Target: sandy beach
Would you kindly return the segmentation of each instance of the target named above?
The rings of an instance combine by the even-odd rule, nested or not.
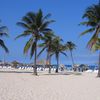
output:
[[[15,71],[5,70],[5,71],[0,69],[0,100],[100,100],[100,78],[97,78],[96,75],[98,73],[87,73],[85,72],[80,75],[73,74],[65,75],[57,74],[59,75],[54,74],[48,75],[48,73],[46,72],[41,72],[40,71],[39,76],[35,76],[29,71],[30,72],[22,71],[24,72],[17,71],[13,72]]]

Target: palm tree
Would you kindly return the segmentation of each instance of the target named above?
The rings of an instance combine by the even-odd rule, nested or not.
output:
[[[88,45],[90,48],[91,50],[94,44],[95,45],[97,42],[100,35],[100,0],[99,0],[99,4],[95,4],[87,8],[83,16],[83,18],[86,18],[88,20],[79,24],[83,25],[88,26],[91,28],[81,33],[81,35],[83,35],[89,33],[93,33],[93,35],[90,40],[89,39]],[[100,78],[100,75],[99,76]]]
[[[39,47],[43,47],[41,51],[39,52],[38,57],[46,48],[47,54],[46,62],[47,60],[48,62],[47,67],[49,63],[49,73],[51,73],[51,65],[50,67],[51,63],[51,58],[50,54],[52,46],[53,42],[52,44],[53,39],[55,36],[53,32],[51,31],[49,31],[49,32],[45,34],[46,35],[42,38],[44,42],[45,43],[39,44]]]
[[[62,52],[66,50],[65,49],[64,45],[61,44],[62,39],[59,38],[61,37],[56,37],[54,38],[52,44],[53,42],[51,50],[51,56],[54,55],[55,55],[57,62],[57,66],[55,72],[58,73],[59,65],[59,59],[60,53],[66,56],[67,56],[65,52]]]
[[[5,26],[0,26],[0,37],[4,36],[8,36],[8,28]],[[9,51],[4,42],[1,38],[0,40],[0,46],[4,49],[7,54]]]
[[[48,18],[52,15],[50,14],[45,15],[47,16],[43,16],[43,13],[41,9],[36,13],[32,12],[27,13],[22,19],[22,21],[17,23],[17,25],[18,25],[24,28],[25,29],[23,33],[16,38],[18,38],[24,36],[24,37],[27,36],[31,35],[30,39],[29,39],[24,48],[24,54],[26,54],[29,50],[30,48],[30,58],[32,58],[34,54],[34,68],[33,66],[34,70],[34,74],[37,75],[37,68],[36,64],[37,60],[37,45],[39,40],[41,40],[41,39],[44,35],[46,33],[49,31],[51,31],[50,27],[49,29],[48,26],[49,24],[55,21],[53,20],[48,20]]]
[[[88,33],[93,33],[93,35],[90,40],[89,39],[88,45],[90,48],[94,45],[92,44],[95,44],[97,40],[100,33],[100,4],[95,5],[95,4],[87,8],[82,18],[86,18],[87,21],[81,22],[80,25],[84,25],[89,27],[91,27],[80,34],[83,35],[84,35]]]
[[[73,69],[74,67],[74,61],[73,54],[73,50],[76,49],[76,46],[73,42],[69,41],[65,44],[66,50],[69,50],[71,55],[72,63]]]
[[[96,43],[96,44],[93,45],[92,48],[93,51],[97,51],[100,50],[100,39],[99,37]],[[98,75],[96,76],[100,77],[100,51],[99,54],[99,59],[98,63],[99,61],[98,66]]]

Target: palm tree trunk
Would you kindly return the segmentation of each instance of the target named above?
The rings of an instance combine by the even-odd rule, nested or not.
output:
[[[51,65],[50,67],[51,63],[50,52],[48,50],[47,56],[47,60],[49,63],[49,69],[48,73],[51,73]]]
[[[49,73],[51,73],[51,58],[49,54]]]
[[[57,63],[57,67],[55,71],[55,73],[58,73],[59,65],[59,54],[56,55]]]
[[[47,51],[47,55],[46,62],[49,62],[45,64],[47,65],[46,66],[50,67],[48,63],[50,63],[49,60],[49,51]],[[49,69],[50,71],[50,68]]]
[[[100,77],[100,51],[99,54],[99,58],[98,69],[98,75],[96,76]]]
[[[71,57],[72,61],[72,66],[75,70],[74,61],[72,51],[70,50]]]
[[[35,52],[34,63],[34,74],[37,75],[37,63],[36,65],[37,59],[37,38],[36,41],[35,50],[34,54]]]

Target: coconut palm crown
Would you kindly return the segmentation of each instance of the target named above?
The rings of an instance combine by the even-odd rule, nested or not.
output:
[[[4,42],[1,38],[4,36],[8,37],[8,30],[7,26],[1,26],[0,24],[0,46],[4,49],[7,54],[9,51]]]
[[[84,25],[89,27],[90,28],[81,33],[81,35],[84,35],[88,33],[93,33],[92,37],[91,38],[88,43],[88,45],[91,49],[94,43],[95,44],[97,40],[100,33],[100,4],[95,5],[97,4],[95,4],[87,8],[82,18],[85,18],[87,20],[85,21],[80,23],[80,25]]]

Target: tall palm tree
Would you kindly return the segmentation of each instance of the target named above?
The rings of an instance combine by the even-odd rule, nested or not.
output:
[[[30,55],[31,59],[34,53],[34,68],[33,66],[34,70],[34,74],[37,75],[37,68],[36,64],[37,60],[37,46],[39,39],[40,41],[42,36],[43,37],[46,32],[47,34],[47,32],[52,30],[49,28],[48,27],[49,24],[55,21],[53,20],[48,20],[48,18],[52,15],[50,14],[45,15],[47,16],[43,16],[43,13],[41,9],[36,13],[32,12],[27,13],[22,19],[22,21],[17,23],[17,25],[18,25],[24,28],[25,29],[23,33],[16,38],[18,38],[23,36],[26,37],[24,36],[29,36],[30,34],[30,38],[26,44],[24,48],[24,54],[26,54],[29,50],[30,48]]]
[[[55,55],[57,62],[57,66],[55,72],[58,73],[59,65],[59,59],[60,53],[66,56],[67,56],[65,52],[64,53],[65,49],[64,45],[61,44],[62,39],[59,38],[61,37],[56,37],[54,38],[52,44],[53,42],[51,50],[51,56],[54,55]]]
[[[51,65],[50,67],[51,63],[51,58],[50,54],[53,42],[52,42],[54,37],[55,37],[54,33],[52,31],[48,31],[50,32],[46,33],[44,37],[42,38],[44,42],[41,44],[38,45],[41,47],[43,47],[41,51],[39,52],[38,57],[46,48],[47,54],[46,62],[47,60],[48,62],[47,66],[49,63],[49,73],[51,73]]]
[[[4,42],[1,38],[3,36],[8,36],[8,28],[5,26],[0,26],[0,46],[4,49],[7,54],[9,51]]]
[[[71,55],[72,63],[73,69],[74,67],[74,61],[73,54],[73,50],[76,49],[76,46],[73,42],[69,41],[65,44],[66,50],[69,50]]]

